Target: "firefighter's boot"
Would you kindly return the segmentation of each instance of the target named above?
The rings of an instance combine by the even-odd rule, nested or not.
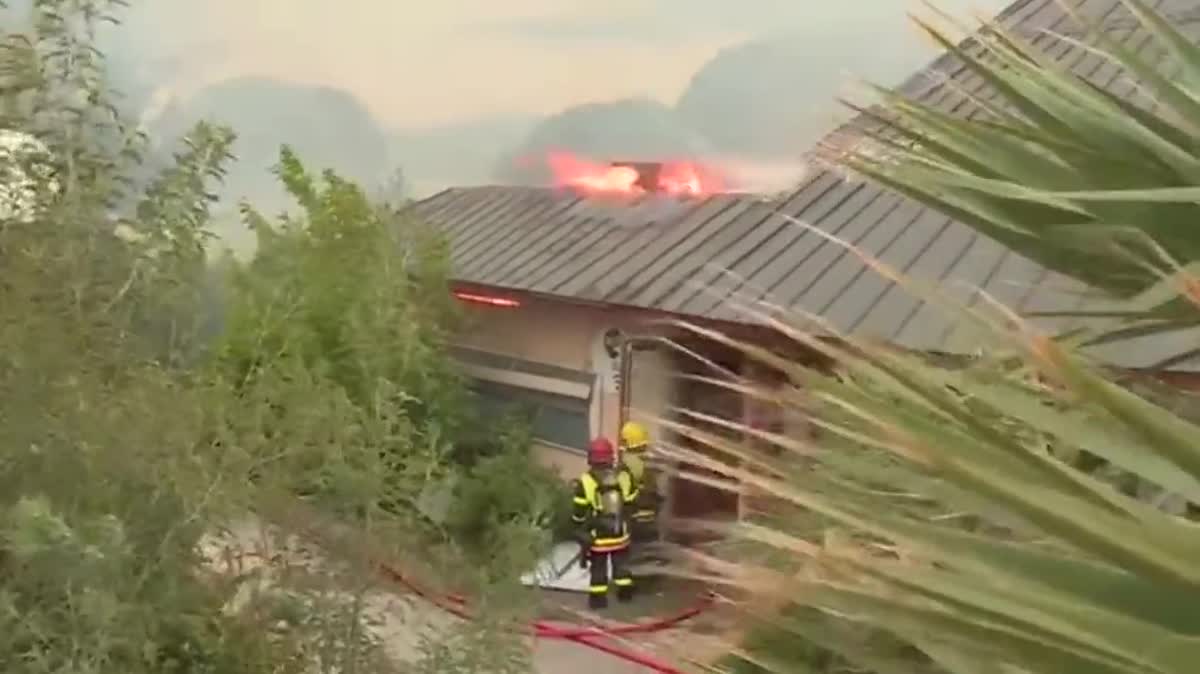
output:
[[[607,592],[593,592],[589,594],[589,608],[593,610],[600,610],[608,608],[608,597]]]
[[[617,585],[617,595],[618,601],[624,603],[632,601],[635,594],[635,589],[633,584]]]

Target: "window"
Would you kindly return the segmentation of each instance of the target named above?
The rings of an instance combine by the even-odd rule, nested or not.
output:
[[[515,413],[523,416],[530,424],[533,436],[538,440],[549,444],[582,451],[587,447],[589,440],[589,404],[588,400],[539,391],[475,378],[471,385],[481,413],[493,418]]]
[[[594,373],[523,359],[518,357],[459,346],[453,350],[465,373],[470,376],[480,413],[493,418],[515,413],[524,415],[530,424],[533,435],[539,442],[565,448],[584,451],[590,439],[590,411],[595,378]]]

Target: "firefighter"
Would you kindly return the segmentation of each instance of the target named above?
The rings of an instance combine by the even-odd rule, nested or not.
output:
[[[589,606],[595,610],[608,606],[610,567],[612,584],[616,586],[618,600],[624,602],[633,598],[634,582],[629,563],[630,534],[628,516],[637,496],[633,478],[628,469],[619,463],[612,442],[600,436],[590,443],[588,454],[589,469],[572,483],[574,497],[573,521],[578,527],[580,544],[582,548],[581,565],[591,567],[591,580],[589,590]]]
[[[645,427],[638,423],[630,421],[623,425],[620,432],[621,452],[622,463],[627,467],[634,480],[634,484],[639,495],[630,519],[632,536],[636,542],[656,541],[658,537],[657,519],[660,502],[657,480],[657,476],[651,467],[647,466],[647,454],[649,446],[649,435]]]

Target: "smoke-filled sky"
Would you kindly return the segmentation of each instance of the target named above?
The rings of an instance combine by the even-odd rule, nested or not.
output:
[[[905,20],[906,11],[924,11],[914,0],[602,0],[587,2],[579,0],[342,0],[143,0],[127,13],[121,40],[144,56],[144,67],[174,70],[176,92],[185,95],[199,86],[237,75],[263,75],[287,80],[340,86],[359,96],[380,119],[391,126],[417,128],[506,113],[551,113],[578,102],[642,95],[673,101],[699,67],[722,48],[756,36],[786,30],[823,36],[832,33],[868,37],[881,59],[910,60],[915,68],[929,56],[930,49]],[[959,16],[996,13],[1006,0],[939,0],[934,4]]]

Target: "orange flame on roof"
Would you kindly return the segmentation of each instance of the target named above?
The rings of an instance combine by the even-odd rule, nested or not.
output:
[[[664,164],[660,170],[658,180],[660,189],[670,193],[691,196],[698,196],[720,190],[720,186],[715,176],[710,174],[706,180],[703,168],[688,162],[670,162]]]
[[[560,152],[552,152],[547,157],[547,164],[552,172],[556,186],[575,187],[588,191],[632,193],[641,191],[640,186],[636,185],[639,175],[635,168],[624,166],[613,166],[591,162],[568,153]]]
[[[572,188],[587,192],[632,195],[639,195],[648,191],[638,169],[633,166],[604,164],[590,161],[566,152],[550,152],[545,159],[553,175],[555,186]],[[698,197],[722,191],[724,187],[722,178],[714,170],[689,161],[670,161],[661,163],[652,190],[677,196]]]

